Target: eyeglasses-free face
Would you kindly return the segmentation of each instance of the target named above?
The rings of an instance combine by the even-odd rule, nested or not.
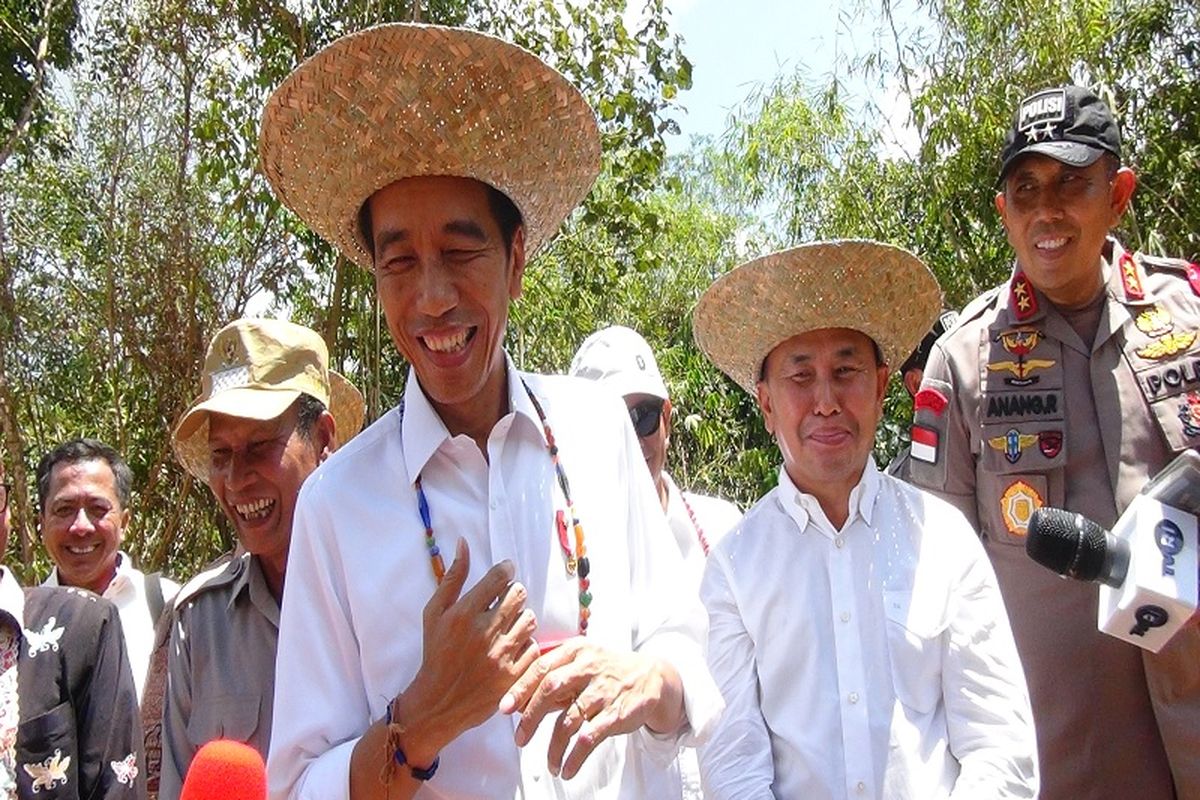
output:
[[[647,399],[629,407],[630,418],[636,433],[641,439],[650,436],[657,432],[660,426],[664,401],[660,399]]]

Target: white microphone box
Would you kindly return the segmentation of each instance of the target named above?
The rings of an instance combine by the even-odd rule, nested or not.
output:
[[[1099,595],[1098,626],[1103,632],[1157,653],[1190,618],[1197,607],[1198,593],[1197,516],[1164,504],[1145,494],[1138,494],[1119,521],[1112,535],[1127,541],[1130,547],[1129,572],[1119,589],[1101,585]]]

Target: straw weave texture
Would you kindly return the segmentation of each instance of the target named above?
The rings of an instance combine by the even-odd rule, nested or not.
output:
[[[526,252],[531,258],[587,194],[600,168],[600,140],[594,113],[580,93],[565,77],[522,48],[478,32],[427,25],[395,24],[372,28],[341,38],[298,67],[272,94],[264,110],[260,133],[261,168],[280,200],[351,260],[371,270],[370,254],[358,232],[357,215],[364,201],[377,190],[405,177],[439,175],[473,178],[498,188],[514,202],[524,217]]]
[[[741,265],[717,280],[701,297],[693,314],[694,336],[698,346],[715,365],[753,396],[762,362],[774,347],[795,335],[824,328],[848,328],[864,332],[880,346],[887,364],[898,367],[928,332],[941,311],[941,292],[933,274],[917,257],[899,247],[866,240],[845,240],[813,243],[767,255]]]

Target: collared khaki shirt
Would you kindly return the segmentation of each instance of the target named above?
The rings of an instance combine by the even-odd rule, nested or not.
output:
[[[179,593],[168,654],[168,683],[163,718],[160,795],[161,800],[177,800],[193,755],[206,742],[220,738],[238,740],[255,748],[266,758],[270,738],[280,606],[270,592],[256,557],[242,554],[193,578]]]
[[[1031,691],[1039,741],[1043,798],[1172,798],[1172,777],[1180,798],[1200,797],[1200,631],[1190,626],[1156,656],[1097,632],[1098,586],[1063,579],[1028,558],[1024,546],[1029,514],[1041,504],[1070,509],[1110,528],[1141,487],[1180,451],[1200,444],[1200,289],[1188,283],[1185,263],[1130,254],[1110,239],[1104,257],[1105,289],[1089,320],[1063,314],[1024,278],[1018,264],[1009,282],[969,304],[957,326],[937,343],[927,364],[914,427],[914,442],[925,442],[922,459],[912,449],[912,481],[956,504],[975,525],[996,568]],[[1087,331],[1089,321],[1096,329],[1090,344],[1075,329]]]

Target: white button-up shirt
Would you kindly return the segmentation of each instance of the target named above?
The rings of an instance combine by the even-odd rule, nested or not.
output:
[[[394,409],[335,453],[305,482],[298,500],[282,607],[269,775],[272,799],[334,800],[347,797],[350,756],[357,740],[417,674],[422,656],[422,611],[435,586],[413,483],[419,474],[429,503],[434,532],[449,567],[457,536],[465,537],[471,551],[470,588],[497,562],[510,558],[538,621],[537,640],[544,642],[576,635],[579,609],[576,577],[567,574],[555,527],[555,511],[566,509],[538,417],[520,381],[526,380],[547,414],[587,540],[592,599],[588,638],[609,648],[653,654],[671,662],[681,675],[692,733],[703,737],[723,706],[702,659],[706,615],[681,578],[681,565],[623,403],[582,380],[517,373],[509,362],[508,412],[493,428],[487,442],[487,461],[469,436],[450,436],[410,372],[401,409]],[[547,770],[547,746],[555,714],[549,715],[525,749],[513,744],[517,717],[496,714],[443,749],[437,775],[418,790],[419,798],[679,798],[678,775],[670,766],[678,744],[675,737],[656,737],[646,730],[604,741],[571,781],[556,779]],[[658,759],[628,758],[631,746]]]
[[[870,462],[849,500],[849,517],[840,531],[833,528],[814,497],[799,492],[782,469],[777,487],[752,508],[709,557],[701,593],[710,616],[709,663],[729,707],[708,745],[700,753],[705,789],[713,800],[754,800],[758,798],[913,798],[1033,798],[1037,791],[1035,738],[1027,688],[994,574],[979,541],[961,513],[943,501],[883,474]]]
[[[134,567],[130,556],[122,551],[118,553],[116,574],[101,596],[112,602],[118,610],[130,665],[132,670],[139,703],[142,697],[154,643],[154,632],[156,620],[152,618],[148,604],[145,586],[145,575]],[[161,581],[165,609],[169,607],[181,585],[163,576]],[[60,586],[58,568],[54,567],[42,585],[47,586]]]

